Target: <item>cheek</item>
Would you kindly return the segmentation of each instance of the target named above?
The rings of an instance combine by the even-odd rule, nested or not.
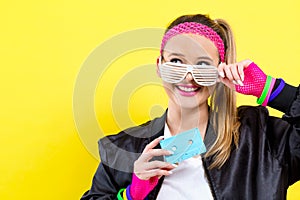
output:
[[[163,86],[165,90],[168,95],[169,96],[173,95],[174,91],[174,85],[169,83],[167,83],[163,81]]]
[[[166,93],[169,99],[171,99],[173,101],[177,101],[180,96],[180,95],[176,93],[176,86],[174,84],[163,82],[163,86]]]

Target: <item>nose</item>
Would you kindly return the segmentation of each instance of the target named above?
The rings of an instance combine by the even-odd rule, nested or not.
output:
[[[185,78],[187,81],[192,81],[193,80],[193,76],[192,76],[191,72],[188,72]]]

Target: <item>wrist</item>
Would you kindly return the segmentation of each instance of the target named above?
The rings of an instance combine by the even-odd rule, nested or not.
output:
[[[132,199],[133,200],[142,200],[147,197],[147,196],[154,188],[157,184],[158,182],[158,178],[156,177],[152,177],[148,180],[143,180],[139,179],[133,172],[132,181],[132,182],[129,188],[130,195]]]
[[[267,78],[266,74],[253,62],[251,62],[248,66],[248,67],[244,69],[244,78],[243,85],[245,86],[236,85],[235,87],[237,92],[242,94],[251,95],[258,97],[260,97],[263,91]]]

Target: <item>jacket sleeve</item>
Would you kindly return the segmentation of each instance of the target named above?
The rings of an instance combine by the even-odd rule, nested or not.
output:
[[[117,199],[117,194],[118,190],[116,187],[116,183],[115,185],[114,180],[107,166],[101,163],[100,163],[96,172],[93,178],[92,185],[90,190],[84,193],[84,194],[81,198],[81,200],[113,200]]]
[[[289,126],[281,126],[282,123],[280,121],[276,121],[272,124],[275,133],[281,130],[282,135],[277,137],[275,142],[277,149],[280,148],[284,152],[282,156],[284,162],[288,167],[288,173],[289,177],[288,181],[290,185],[294,183],[300,179],[300,86],[296,87],[286,84],[282,92],[271,102],[270,102],[269,106],[283,112],[284,114],[282,118]]]
[[[92,181],[92,185],[89,191],[85,192],[81,199],[82,200],[117,200],[117,194],[120,189],[125,188],[130,184],[131,180],[132,173],[121,171],[113,167],[110,163],[107,158],[109,156],[115,159],[119,158],[118,154],[113,151],[114,150],[105,146],[104,141],[108,141],[108,138],[104,138],[99,141],[99,145],[100,155],[101,161],[94,176]],[[112,153],[115,157],[111,155]]]

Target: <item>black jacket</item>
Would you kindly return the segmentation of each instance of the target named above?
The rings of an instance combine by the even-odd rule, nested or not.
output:
[[[247,199],[251,200],[258,199],[266,200],[277,199],[286,199],[286,195],[288,187],[300,179],[300,99],[299,88],[286,85],[284,89],[277,98],[270,103],[270,106],[285,113],[282,119],[269,116],[267,108],[260,106],[255,107],[249,106],[245,106],[239,107],[238,112],[241,124],[239,146],[237,149],[233,147],[230,157],[221,169],[216,169],[208,170],[208,166],[213,162],[212,157],[203,160],[203,163],[212,193],[215,199]],[[82,200],[107,199],[117,199],[117,192],[122,188],[126,188],[131,182],[133,168],[133,164],[148,143],[159,136],[163,135],[166,113],[161,118],[157,118],[142,125],[125,130],[116,135],[107,136],[99,140],[99,144],[101,161],[94,177],[91,189],[83,195]],[[214,142],[216,135],[211,126],[209,125],[205,137],[204,142],[208,149]],[[158,185],[154,189],[148,196],[148,200],[155,200],[164,178],[161,178]]]

